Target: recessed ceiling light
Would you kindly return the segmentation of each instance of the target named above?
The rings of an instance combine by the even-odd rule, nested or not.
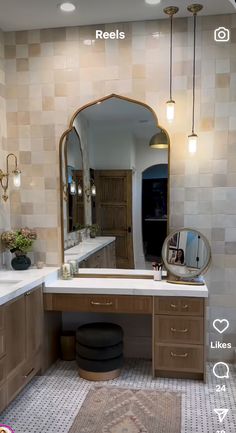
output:
[[[61,6],[59,6],[61,10],[61,11],[66,12],[71,12],[75,11],[76,7],[72,2],[65,2],[61,4],[59,5]]]
[[[155,5],[161,3],[161,0],[145,0],[146,3],[150,5]]]

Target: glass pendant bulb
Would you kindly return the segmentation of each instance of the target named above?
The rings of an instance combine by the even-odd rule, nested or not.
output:
[[[21,171],[18,169],[17,169],[13,171],[13,183],[16,188],[19,188],[21,185]]]
[[[175,115],[175,101],[171,100],[170,100],[166,102],[166,114],[167,120],[169,123],[173,122]]]
[[[96,187],[94,183],[91,187],[91,194],[92,196],[96,196]]]
[[[70,193],[71,195],[75,195],[76,193],[76,184],[74,180],[72,180],[72,182],[70,184]]]
[[[82,196],[83,193],[81,184],[79,182],[78,187],[78,191],[77,189],[78,196]]]
[[[189,153],[194,154],[196,153],[197,149],[197,142],[198,138],[197,134],[193,133],[192,134],[188,136],[188,147]]]

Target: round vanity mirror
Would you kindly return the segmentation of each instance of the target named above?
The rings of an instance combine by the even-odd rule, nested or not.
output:
[[[209,242],[203,234],[196,230],[188,228],[183,228],[170,233],[165,240],[162,250],[162,258],[165,266],[170,275],[170,282],[173,276],[176,277],[175,280],[188,281],[188,280],[194,282],[194,278],[199,276],[205,272],[210,264],[211,252]]]

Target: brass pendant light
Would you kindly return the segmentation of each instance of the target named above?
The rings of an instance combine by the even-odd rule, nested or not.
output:
[[[170,77],[169,81],[170,89],[170,95],[169,99],[166,103],[166,114],[167,120],[170,124],[174,119],[175,113],[175,102],[172,97],[172,73],[173,53],[173,17],[179,10],[179,8],[174,6],[170,6],[163,9],[164,13],[168,15],[170,18]]]
[[[170,141],[169,143],[169,138],[166,132],[162,129],[160,129],[157,133],[153,135],[149,143],[149,145],[151,148],[158,149],[166,149],[169,147]]]
[[[188,137],[188,148],[189,152],[193,154],[196,153],[197,149],[197,141],[198,137],[196,133],[195,132],[195,96],[196,74],[196,25],[197,13],[201,11],[204,7],[200,4],[193,4],[187,7],[188,11],[192,13],[193,14],[194,22],[194,31],[193,62],[193,76],[192,97],[192,131],[190,135]]]

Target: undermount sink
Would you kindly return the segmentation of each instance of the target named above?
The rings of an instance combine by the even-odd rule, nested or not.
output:
[[[0,279],[0,288],[8,288],[12,287],[12,286],[17,284],[21,282],[21,280],[6,280]]]

